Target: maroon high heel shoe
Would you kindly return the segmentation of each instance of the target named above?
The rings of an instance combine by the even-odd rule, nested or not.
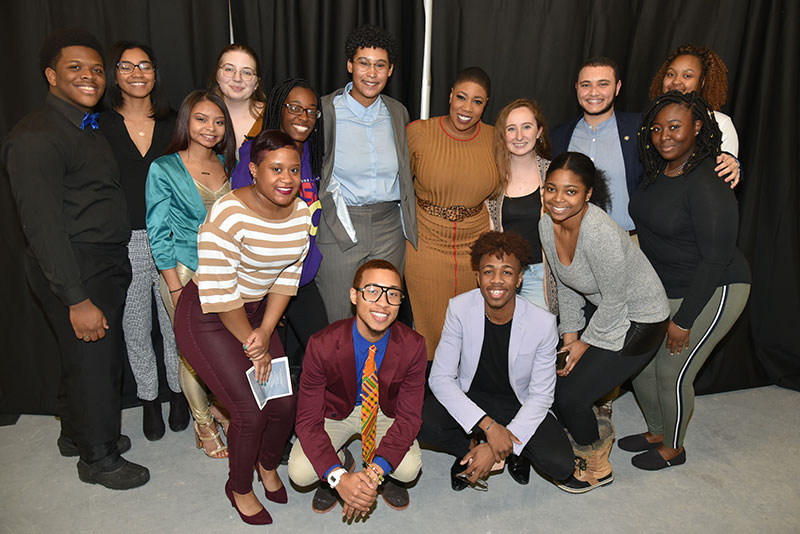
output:
[[[252,525],[266,525],[272,523],[272,517],[266,509],[263,509],[255,515],[250,516],[246,515],[240,510],[236,504],[232,490],[230,486],[230,479],[226,482],[225,489],[225,493],[230,501],[231,505],[235,508],[243,522]]]
[[[260,466],[258,460],[255,467],[255,469],[259,481],[264,489],[266,498],[270,501],[279,504],[286,504],[288,501],[288,497],[285,486],[283,486],[278,490],[274,491],[270,491],[263,485],[263,481],[260,472]]]

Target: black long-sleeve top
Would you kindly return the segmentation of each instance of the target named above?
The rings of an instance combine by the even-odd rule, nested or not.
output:
[[[100,113],[99,120],[100,130],[108,140],[118,164],[120,175],[120,181],[126,196],[132,230],[146,229],[145,218],[146,213],[145,194],[145,183],[151,162],[164,154],[171,140],[175,126],[175,116],[174,112],[164,119],[155,121],[154,129],[151,144],[146,154],[142,156],[129,134],[124,122],[124,117],[110,108]]]
[[[652,185],[641,184],[630,199],[629,212],[636,225],[641,248],[657,272],[670,299],[683,298],[682,304],[672,319],[681,328],[691,328],[696,318],[717,287],[730,283],[750,283],[750,271],[748,263],[736,246],[738,227],[738,206],[733,191],[714,171],[715,159],[709,156],[688,173],[674,177],[668,177],[661,173]]]
[[[17,208],[30,249],[40,265],[54,293],[68,306],[79,303],[89,297],[82,280],[96,273],[88,272],[85,261],[83,273],[76,258],[76,250],[84,246],[113,245],[124,246],[131,236],[125,197],[120,184],[118,167],[106,138],[97,130],[80,128],[85,112],[49,93],[44,107],[27,116],[14,127],[3,145],[1,159],[8,176]]]

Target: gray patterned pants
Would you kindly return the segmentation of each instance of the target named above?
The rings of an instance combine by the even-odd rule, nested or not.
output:
[[[148,241],[146,230],[134,230],[127,248],[132,270],[132,280],[127,293],[122,324],[129,360],[137,386],[137,396],[143,400],[155,400],[158,396],[158,378],[156,358],[151,339],[152,317],[151,298],[155,300],[159,325],[162,337],[167,381],[170,389],[176,393],[181,391],[178,375],[179,358],[171,321],[159,293],[159,275],[154,263]]]

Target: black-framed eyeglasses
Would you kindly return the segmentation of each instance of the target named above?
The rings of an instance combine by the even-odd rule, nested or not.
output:
[[[137,66],[142,73],[150,73],[154,71],[154,66],[152,62],[148,61],[142,61],[137,64],[127,61],[121,61],[116,64],[117,69],[121,72],[127,74],[133,73]]]
[[[248,82],[252,80],[257,76],[255,70],[248,67],[242,67],[244,68],[238,69],[241,79]],[[227,63],[220,66],[219,67],[224,78],[233,78],[237,71],[236,66]]]
[[[388,304],[394,306],[399,306],[402,302],[404,298],[403,291],[395,287],[387,287],[375,284],[368,284],[363,287],[354,288],[362,294],[362,298],[366,301],[372,303],[379,301],[382,295],[385,293]]]
[[[290,114],[300,116],[304,111],[308,118],[318,119],[322,113],[320,110],[313,108],[304,108],[298,105],[290,103],[286,103],[285,106]]]

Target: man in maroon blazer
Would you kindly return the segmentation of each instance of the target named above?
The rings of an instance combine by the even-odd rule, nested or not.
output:
[[[324,513],[332,509],[340,496],[344,502],[343,512],[348,518],[367,514],[376,500],[378,488],[382,486],[384,499],[390,507],[402,510],[408,506],[409,498],[404,484],[416,479],[421,467],[421,455],[416,439],[421,423],[427,356],[424,338],[396,320],[403,296],[401,275],[392,264],[383,260],[371,260],[357,269],[349,298],[356,308],[356,317],[336,322],[310,338],[305,355],[298,399],[296,429],[297,438],[289,460],[289,476],[297,486],[307,486],[322,480],[312,502],[313,511]],[[371,345],[375,347],[374,361],[377,369],[379,406],[376,425],[376,447],[373,460],[360,471],[352,472],[355,461],[344,445],[355,435],[361,436],[362,375]]]

